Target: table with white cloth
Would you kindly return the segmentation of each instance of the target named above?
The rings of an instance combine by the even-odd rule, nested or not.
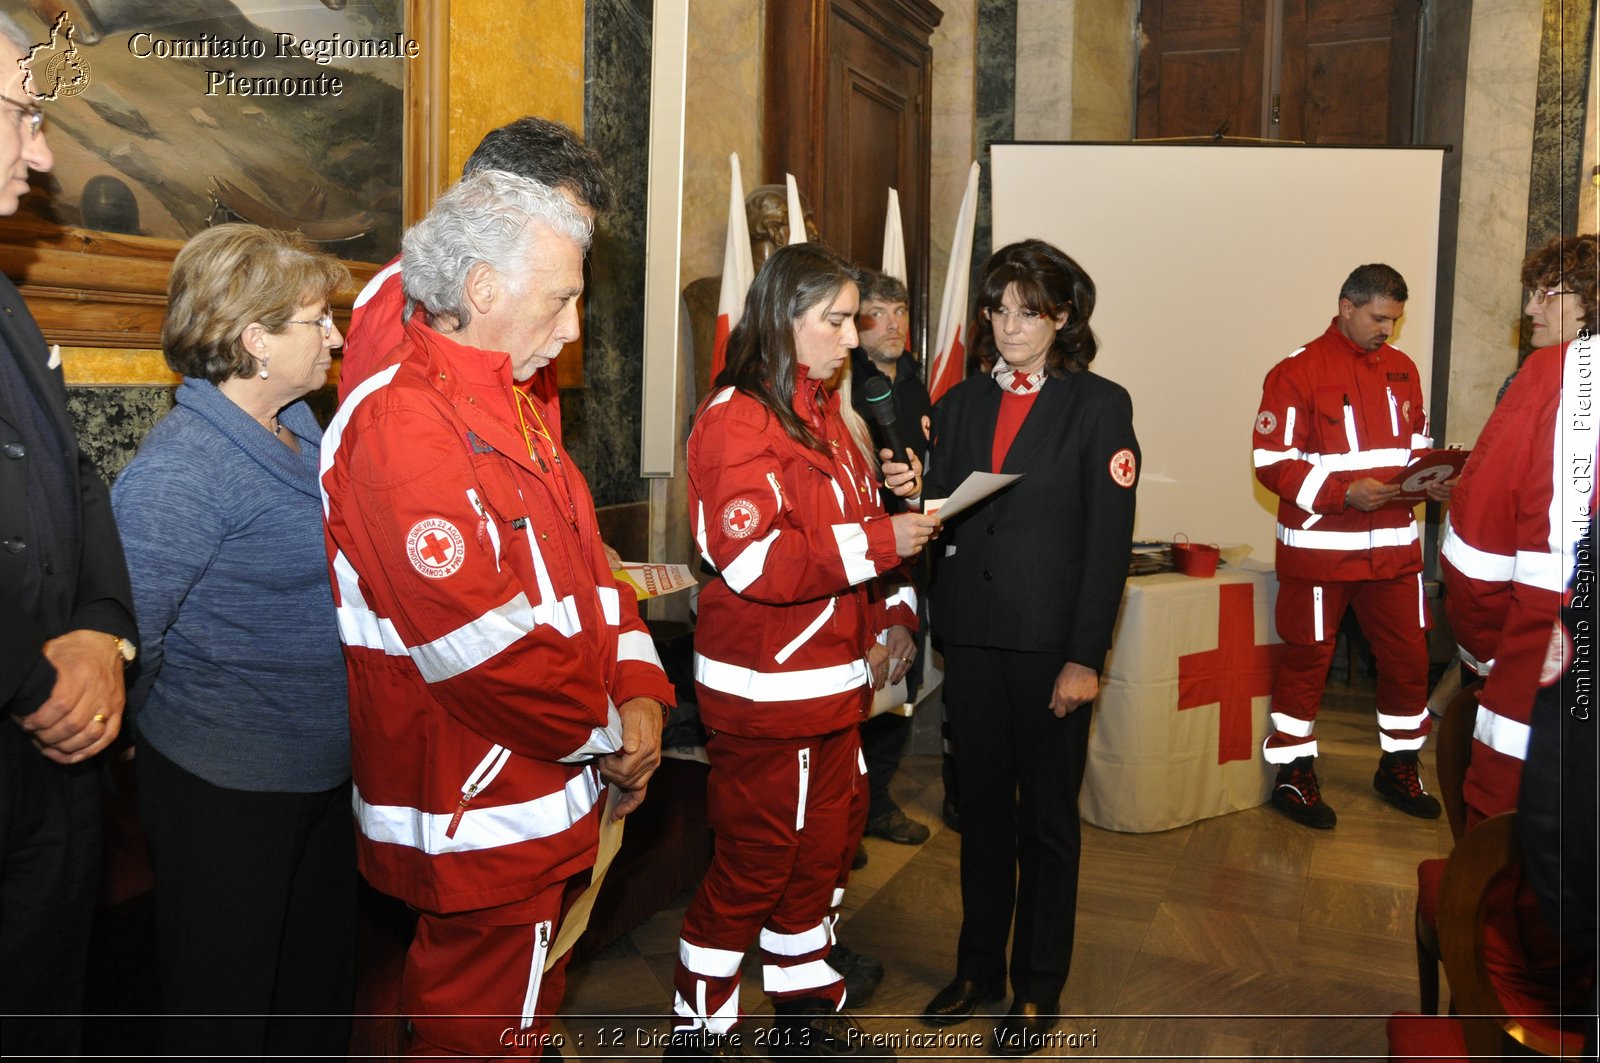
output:
[[[1262,804],[1269,798],[1274,772],[1259,753],[1268,732],[1277,581],[1270,567],[1246,561],[1243,567],[1223,566],[1212,579],[1165,573],[1129,578],[1092,725],[1087,770],[1079,805],[1083,818],[1096,826],[1124,832],[1155,832]]]

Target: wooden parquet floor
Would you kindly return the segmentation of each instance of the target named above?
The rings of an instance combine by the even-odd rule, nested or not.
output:
[[[1385,1057],[1384,1023],[1391,1011],[1419,1009],[1412,927],[1416,864],[1450,848],[1446,822],[1412,820],[1382,802],[1370,788],[1378,750],[1370,684],[1331,685],[1317,726],[1321,787],[1340,817],[1334,831],[1305,830],[1266,806],[1151,835],[1118,834],[1086,826],[1076,949],[1059,1031],[1072,1037],[1032,1058],[1353,1060]],[[935,1032],[915,1017],[951,976],[961,909],[957,880],[960,838],[938,819],[942,793],[937,756],[908,756],[894,785],[901,805],[935,832],[921,848],[868,839],[869,865],[853,877],[842,922],[842,940],[884,962],[888,976],[860,1023],[869,1033],[926,1036]],[[671,981],[685,896],[570,976],[563,1021],[567,1059],[657,1059],[672,997]],[[899,1059],[990,1058],[993,1020],[979,1017],[948,1032],[982,1036],[984,1044],[902,1047]],[[758,1016],[771,1010],[760,990],[760,966],[749,956],[744,969],[743,1004]],[[1423,753],[1424,781],[1433,779],[1430,748]]]

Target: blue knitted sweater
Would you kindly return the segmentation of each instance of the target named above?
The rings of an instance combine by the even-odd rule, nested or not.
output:
[[[282,411],[279,421],[299,437],[300,453],[292,452],[208,381],[190,378],[177,390],[177,406],[154,427],[111,490],[131,574],[141,647],[128,699],[139,737],[184,769],[220,787],[253,791],[311,792],[333,788],[350,775],[346,677],[327,570],[318,482],[320,427],[304,402]]]

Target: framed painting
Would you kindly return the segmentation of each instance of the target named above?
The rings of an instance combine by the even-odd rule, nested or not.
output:
[[[35,179],[16,216],[0,220],[0,268],[16,282],[49,341],[75,347],[158,349],[170,262],[185,240],[208,225],[237,220],[303,232],[315,245],[348,261],[355,281],[337,302],[345,313],[359,286],[397,252],[402,228],[421,216],[445,182],[449,6],[447,0],[0,0],[0,6],[36,37],[23,87],[43,107],[54,166]]]

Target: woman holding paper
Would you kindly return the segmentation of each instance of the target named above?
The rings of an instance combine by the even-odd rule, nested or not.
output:
[[[713,862],[685,916],[675,980],[675,1027],[668,1056],[709,1054],[739,1020],[739,960],[758,938],[765,963],[765,989],[778,1015],[773,1053],[848,1054],[860,1050],[849,1020],[837,1013],[844,996],[840,976],[829,964],[835,886],[859,838],[860,822],[851,822],[852,797],[860,786],[858,724],[865,718],[873,690],[905,673],[916,601],[907,594],[884,595],[880,579],[922,548],[938,522],[917,512],[887,517],[879,503],[877,479],[840,419],[837,397],[826,386],[856,344],[857,286],[853,267],[816,243],[778,248],[758,272],[729,341],[727,365],[699,412],[688,444],[689,508],[696,542],[718,575],[701,593],[695,647],[696,684],[711,768],[706,798],[716,844]],[[921,469],[890,463],[883,481],[899,495],[917,493]]]
[[[1087,370],[1098,346],[1089,324],[1095,301],[1094,282],[1074,260],[1047,242],[1030,240],[1000,248],[985,264],[978,284],[980,373],[950,390],[934,412],[926,497],[948,497],[973,472],[1020,474],[1021,478],[953,519],[946,528],[932,588],[931,623],[945,644],[945,701],[955,747],[962,802],[961,878],[963,915],[954,980],[928,1003],[925,1018],[936,1025],[956,1024],[1005,994],[1008,970],[1014,999],[995,1048],[1014,1055],[1037,1051],[1056,1020],[1072,952],[1080,839],[1077,800],[1085,766],[1091,709],[1118,612],[1130,557],[1139,453],[1127,391]]]

